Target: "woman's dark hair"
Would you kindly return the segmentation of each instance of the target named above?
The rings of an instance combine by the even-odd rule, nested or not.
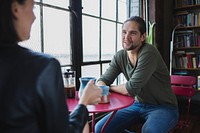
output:
[[[13,2],[16,1],[20,4],[22,4],[27,0],[0,0],[0,42],[11,43],[17,43],[19,40],[19,38],[13,23],[14,16],[13,15],[11,7]]]
[[[141,33],[142,36],[146,31],[146,23],[145,22],[141,17],[137,16],[133,16],[129,18],[122,24],[124,24],[129,21],[133,21],[137,23],[138,23],[139,27],[139,30]]]

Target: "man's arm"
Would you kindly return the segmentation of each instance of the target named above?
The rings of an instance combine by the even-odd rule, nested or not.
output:
[[[98,81],[96,84],[97,86],[106,85],[103,81]]]
[[[127,89],[125,88],[125,84],[120,84],[122,85],[111,85],[110,88],[111,91],[119,93],[125,95],[129,95]],[[95,84],[98,86],[102,85],[106,85],[103,81],[99,81]]]
[[[110,86],[110,90],[124,95],[129,95],[129,94],[125,86],[125,84],[120,84],[122,85],[114,85]]]

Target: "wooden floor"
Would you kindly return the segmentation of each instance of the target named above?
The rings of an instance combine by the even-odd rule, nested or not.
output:
[[[200,133],[200,114],[194,114],[190,115],[190,123],[188,127],[184,127],[181,129],[176,129],[171,133]],[[182,114],[181,118],[179,119],[184,119],[185,117],[186,116]]]
[[[192,100],[194,101],[191,103],[190,110],[190,122],[189,127],[185,127],[182,129],[178,129],[173,132],[174,133],[200,133],[200,105],[199,101]],[[180,118],[181,119],[185,119],[187,110],[187,101],[183,102],[179,102]],[[199,94],[198,97],[199,99]]]

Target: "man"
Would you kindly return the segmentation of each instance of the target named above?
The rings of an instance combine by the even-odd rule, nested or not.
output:
[[[145,43],[146,35],[146,25],[143,19],[137,16],[135,16],[130,18],[123,23],[122,30],[122,42],[123,50],[118,51],[114,56],[107,71],[103,74],[99,80],[98,79],[97,85],[111,85],[120,73],[123,73],[127,81],[127,83],[114,86],[110,86],[110,90],[116,92],[126,95],[129,95],[135,97],[135,103],[128,107],[124,109],[119,110],[115,115],[108,125],[105,130],[106,133],[121,133],[127,128],[132,125],[142,121],[144,123],[142,129],[142,133],[166,133],[172,128],[176,125],[178,118],[178,113],[177,102],[176,97],[171,88],[170,79],[169,73],[167,67],[157,49],[151,45]],[[95,129],[96,133],[99,133],[103,125],[110,115],[109,114],[103,118],[96,124]]]

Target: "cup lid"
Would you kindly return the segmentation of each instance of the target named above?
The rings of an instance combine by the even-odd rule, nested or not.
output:
[[[72,71],[69,69],[68,68],[66,73],[65,71],[64,74],[65,78],[71,77],[75,77],[75,71]],[[70,77],[70,75],[71,75],[71,76]]]

